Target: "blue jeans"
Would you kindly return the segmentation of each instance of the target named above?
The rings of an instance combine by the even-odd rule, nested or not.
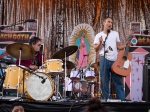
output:
[[[101,88],[104,99],[108,99],[109,97],[110,91],[109,91],[110,75],[111,75],[112,80],[115,86],[115,90],[117,99],[125,99],[125,95],[124,91],[123,84],[122,76],[118,75],[111,71],[111,67],[114,62],[115,61],[110,61],[104,58],[104,56],[101,56],[100,61],[100,70],[101,84]],[[105,61],[105,75],[104,72],[104,59]]]

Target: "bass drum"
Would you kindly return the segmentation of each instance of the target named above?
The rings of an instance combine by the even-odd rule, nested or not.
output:
[[[35,74],[39,75],[37,76],[33,74],[32,74],[28,77],[26,77],[25,82],[24,90],[27,98],[29,99],[33,99],[37,101],[45,101],[49,99],[52,95],[54,91],[54,83],[52,79],[48,74],[41,72],[36,72]],[[19,91],[20,95],[23,90],[22,87],[22,84],[19,89]],[[44,78],[45,79],[45,83],[42,78],[39,78],[39,76]]]

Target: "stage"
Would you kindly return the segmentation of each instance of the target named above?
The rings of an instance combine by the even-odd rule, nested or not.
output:
[[[19,101],[22,104],[25,110],[25,112],[82,112],[84,109],[88,100],[79,100],[81,101],[70,100],[66,102],[62,100],[63,101],[49,101],[39,102],[35,101],[30,102],[24,101]],[[106,101],[100,99],[102,103],[108,110],[108,112],[149,112],[150,104],[150,102],[138,102],[124,101],[116,100],[112,99],[106,102]],[[9,101],[5,99],[1,99],[0,102],[0,112],[9,112],[9,109],[12,103],[17,102],[19,102],[17,101]]]

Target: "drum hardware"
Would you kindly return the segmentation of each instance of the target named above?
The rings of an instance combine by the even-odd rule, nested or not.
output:
[[[49,59],[50,60],[46,60],[44,63],[44,67],[45,65],[44,70],[45,72],[51,75],[59,75],[61,71],[62,73],[64,69],[62,67],[63,63],[62,60],[58,59]]]
[[[56,83],[55,86],[55,92],[54,92],[56,96],[53,96],[52,99],[56,101],[62,99],[62,97],[59,91],[59,75],[55,76],[56,81],[54,82]]]
[[[15,44],[10,44],[6,46],[6,49],[7,53],[13,57],[17,58],[18,60],[19,58],[19,66],[20,66],[21,60],[24,60],[32,58],[35,54],[35,50],[29,45],[21,43],[13,43]],[[21,96],[21,99],[24,99],[26,97],[24,91],[24,77],[25,71],[23,68],[23,92]],[[19,87],[19,79],[20,71],[20,67],[19,67],[18,78],[18,89]],[[18,99],[18,94],[19,94],[17,89],[17,97]]]
[[[79,74],[80,73],[81,73],[79,77],[80,77],[81,80],[81,75],[83,75],[83,68],[80,67],[82,66],[85,56],[83,58],[80,66],[78,72],[74,78],[72,78],[72,82],[69,83],[72,83],[72,89],[74,90],[74,88],[73,84],[74,80]],[[81,87],[80,86],[80,82],[78,86],[79,88],[79,96],[78,98],[76,93],[76,95],[75,95],[74,91],[73,92],[72,90],[72,95],[73,95],[76,96],[76,99],[79,99],[80,101],[81,94],[81,90],[80,92]]]
[[[32,74],[33,74],[38,77],[42,79],[41,83],[44,83],[47,78],[41,77],[43,76],[38,75],[32,70],[25,68],[22,66],[16,65],[19,67],[23,69],[24,71],[23,72],[27,71]]]
[[[102,92],[100,88],[101,88],[100,77],[99,66],[99,62],[95,62],[97,63],[93,63],[91,66],[93,69],[94,67],[94,70],[95,74],[99,76],[98,79],[97,84],[98,82],[98,97],[102,98],[103,97]]]
[[[71,69],[75,68],[75,64],[70,61],[66,61],[66,67],[67,69]],[[65,68],[65,65],[62,65],[62,68]],[[65,63],[64,59],[63,62],[64,63]]]
[[[0,78],[0,92],[2,92],[3,88],[3,83],[5,78],[5,74],[2,68],[1,63],[0,64],[1,75]]]
[[[88,81],[88,86],[87,91],[89,87],[89,91],[90,89],[89,94],[90,92],[89,96],[89,97],[93,97],[94,95],[94,93],[92,91],[92,85],[94,84],[95,86],[96,82],[92,81]]]
[[[68,47],[66,47],[58,51],[58,52],[57,52],[52,56],[52,59],[64,59],[65,67],[64,67],[64,70],[65,70],[65,78],[66,78],[66,69],[67,67],[66,67],[67,66],[66,57],[67,57],[71,55],[77,51],[78,48],[77,46],[68,46]],[[66,84],[64,83],[64,87],[63,87],[63,90],[64,92],[63,92],[64,93],[63,96],[66,101]],[[57,91],[57,97],[58,97],[58,91]],[[57,90],[58,90],[58,87],[57,87]],[[59,81],[59,80],[56,80]],[[59,49],[59,47],[58,48]],[[64,58],[65,58],[65,59]],[[59,78],[59,77],[58,77]],[[66,79],[65,79],[66,80]],[[58,82],[59,83],[59,82]]]
[[[75,84],[73,86],[72,84],[73,92],[77,92],[79,93],[79,97],[78,95],[77,99],[84,98],[86,97],[83,96],[87,96],[86,98],[91,97],[89,96],[93,96],[91,92],[91,86],[96,83],[92,81],[95,77],[94,71],[90,70],[91,62],[83,69],[84,68],[82,68],[78,70],[78,73],[76,73],[76,76],[72,75],[73,74],[73,70],[71,73],[72,81],[71,83]],[[74,83],[73,83],[75,79],[75,81],[78,81]],[[73,76],[75,77],[72,77]]]
[[[55,53],[52,57],[52,59],[63,59],[71,55],[77,51],[78,47],[76,46],[69,46],[67,47],[66,47],[62,49]],[[65,53],[66,51],[66,55]]]
[[[22,60],[26,60],[32,58],[35,54],[35,50],[33,49],[34,48],[29,45],[21,43],[12,43],[14,44],[10,44],[6,46],[6,50],[8,54],[15,58]]]

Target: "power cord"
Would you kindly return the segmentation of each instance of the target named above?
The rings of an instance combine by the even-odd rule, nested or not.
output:
[[[79,102],[74,102],[71,106],[69,110],[69,112],[71,112],[71,110],[74,104]]]

